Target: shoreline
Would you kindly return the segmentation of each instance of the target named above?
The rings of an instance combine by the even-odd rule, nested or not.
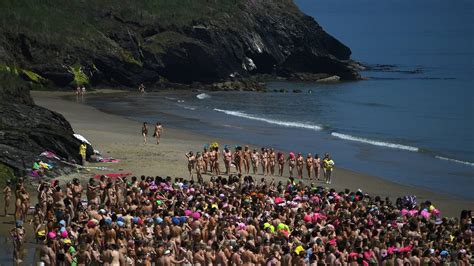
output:
[[[185,130],[165,127],[165,131],[160,145],[152,144],[154,140],[150,137],[148,143],[144,146],[140,133],[141,123],[116,115],[102,112],[95,108],[85,104],[74,102],[74,98],[70,92],[31,91],[32,96],[37,104],[62,114],[71,124],[75,132],[84,136],[104,155],[110,156],[123,161],[113,165],[105,165],[117,170],[128,171],[136,175],[168,175],[174,177],[188,177],[184,154],[190,150],[200,151],[204,143],[216,141],[220,143],[236,143],[222,138],[216,138],[191,132]],[[430,200],[442,211],[442,215],[454,217],[458,217],[462,209],[468,209],[472,206],[472,202],[447,194],[432,192],[422,188],[405,186],[378,177],[356,172],[347,169],[335,167],[334,180],[330,187],[339,191],[347,188],[353,191],[360,189],[366,194],[392,198],[391,200],[407,195],[416,195],[418,202]],[[92,95],[99,96],[111,93],[124,93],[123,91],[111,90],[99,90]],[[287,178],[274,176],[275,180],[285,182]],[[321,186],[328,186],[321,181],[315,183]],[[257,179],[264,176],[256,175]],[[307,178],[304,182],[310,182]]]

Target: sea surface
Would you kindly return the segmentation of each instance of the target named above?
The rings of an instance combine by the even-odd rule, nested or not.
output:
[[[235,140],[239,143],[226,143],[232,145],[251,143],[291,151],[318,154],[330,152],[338,166],[384,178],[399,183],[454,195],[464,199],[474,200],[474,52],[473,47],[474,29],[474,2],[470,0],[441,1],[437,0],[389,0],[385,1],[367,0],[297,0],[296,2],[303,12],[315,17],[324,29],[350,47],[353,52],[352,58],[369,66],[394,65],[390,69],[366,71],[361,74],[371,79],[364,81],[327,84],[276,81],[268,83],[268,93],[242,92],[199,92],[151,93],[103,99],[87,99],[87,103],[107,112],[123,115],[138,121],[161,122],[167,127],[180,128],[217,137]],[[289,93],[272,92],[276,89],[288,89]],[[290,93],[293,89],[301,89],[303,93]]]

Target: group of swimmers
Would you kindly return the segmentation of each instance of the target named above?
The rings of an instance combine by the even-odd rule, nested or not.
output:
[[[157,144],[160,144],[160,139],[162,134],[164,130],[163,125],[159,122],[157,122],[154,128],[154,132],[152,136],[155,138]],[[144,144],[148,143],[147,142],[148,130],[148,124],[147,122],[143,122],[142,128],[141,131],[143,138]]]
[[[202,180],[202,174],[207,173],[217,175],[221,174],[219,161],[221,156],[225,169],[225,174],[231,174],[231,167],[234,166],[237,174],[250,174],[251,168],[254,175],[259,173],[259,167],[263,176],[276,175],[283,176],[286,163],[288,163],[289,171],[289,176],[294,176],[296,169],[296,177],[302,179],[305,168],[308,179],[314,179],[319,180],[322,171],[324,176],[324,180],[327,184],[331,184],[334,167],[334,162],[329,153],[326,153],[322,160],[317,153],[314,157],[311,153],[307,153],[306,159],[300,152],[296,155],[291,151],[286,158],[284,152],[277,152],[272,148],[261,148],[260,154],[256,149],[251,150],[248,145],[243,148],[238,145],[232,153],[227,145],[221,153],[217,145],[210,148],[206,145],[202,151],[195,154],[191,151],[185,155],[188,160],[187,168],[191,179],[194,177],[195,170],[198,180]],[[276,172],[278,166],[278,174]]]
[[[464,211],[459,219],[443,218],[437,208],[429,201],[417,203],[416,199],[391,201],[390,199],[347,190],[339,192],[290,178],[285,182],[277,182],[262,178],[259,182],[251,176],[231,175],[229,177],[213,176],[209,181],[197,182],[172,177],[110,178],[90,179],[85,185],[76,179],[62,187],[56,179],[50,183],[40,182],[37,191],[37,200],[32,219],[35,237],[40,245],[37,260],[43,265],[215,265],[439,265],[470,265],[472,241],[471,213]],[[24,209],[24,187],[21,181],[16,185],[15,194],[19,203],[15,217],[17,221],[11,233],[18,255],[27,234],[22,224],[27,218]]]

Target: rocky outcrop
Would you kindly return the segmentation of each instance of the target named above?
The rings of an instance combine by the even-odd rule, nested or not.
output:
[[[11,0],[3,10],[9,24],[0,28],[0,64],[28,71],[36,75],[24,77],[38,83],[38,78],[58,86],[72,86],[76,84],[111,85],[132,87],[143,82],[151,87],[155,84],[164,82],[188,84],[195,82],[207,83],[224,82],[235,76],[246,77],[261,74],[294,78],[300,73],[336,75],[346,80],[359,79],[357,71],[349,61],[351,53],[349,48],[324,31],[313,18],[304,14],[290,0],[231,0],[213,1],[197,0],[192,2],[193,10],[180,5],[174,5],[169,1],[137,1],[134,7],[122,0],[113,1],[104,6],[92,0],[72,0],[66,5],[61,1],[52,0],[45,2],[37,2],[27,5]],[[30,16],[43,11],[51,15],[41,17],[40,23]]]
[[[29,93],[28,86],[2,74],[0,76],[0,164],[11,168],[17,176],[25,175],[26,170],[30,169],[35,159],[44,151],[51,151],[63,158],[70,161],[74,160],[77,162],[79,158],[78,151],[80,143],[73,135],[73,131],[70,125],[62,115],[35,105]]]

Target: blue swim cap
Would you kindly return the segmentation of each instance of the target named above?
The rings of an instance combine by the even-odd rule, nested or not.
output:
[[[125,225],[123,221],[118,221],[117,224],[119,227],[124,227],[124,225]]]
[[[163,222],[163,219],[159,217],[156,217],[155,220],[156,223],[159,224]]]
[[[118,216],[120,217],[117,217],[117,221],[119,221],[124,222],[124,218],[122,216]]]
[[[180,219],[179,218],[175,216],[175,217],[172,218],[172,222],[176,225],[179,225],[180,223]]]
[[[136,224],[137,222],[138,224],[139,218],[137,217],[133,217],[132,220],[132,222]]]
[[[179,219],[181,223],[186,223],[187,221],[187,217],[185,216],[181,216]]]
[[[59,221],[59,224],[63,226],[67,225],[65,224],[67,223],[63,220]]]
[[[105,223],[109,225],[112,223],[112,219],[108,217],[106,218],[105,219]]]

